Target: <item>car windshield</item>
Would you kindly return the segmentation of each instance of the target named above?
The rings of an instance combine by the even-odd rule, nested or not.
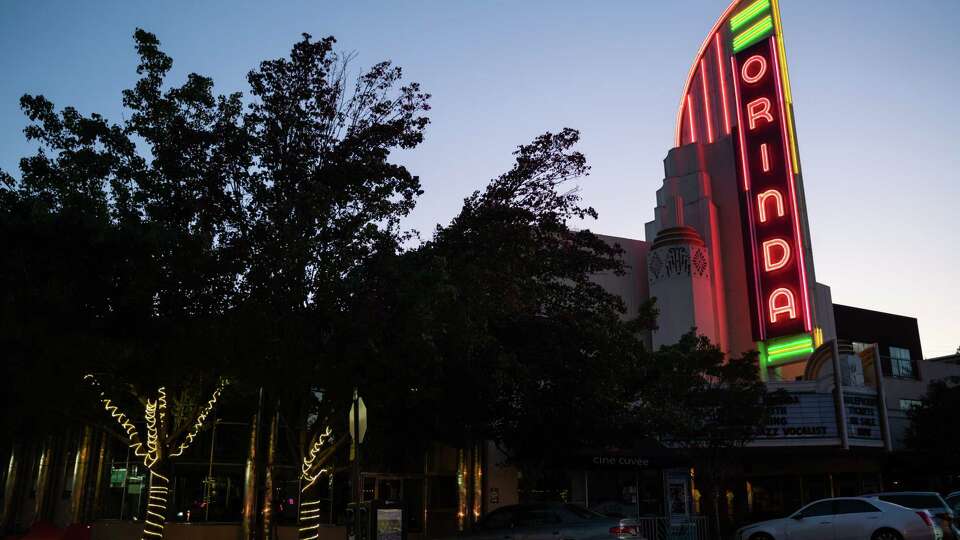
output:
[[[928,509],[942,511],[946,509],[943,501],[937,494],[887,494],[878,496],[880,500],[900,505],[908,508],[917,509]]]

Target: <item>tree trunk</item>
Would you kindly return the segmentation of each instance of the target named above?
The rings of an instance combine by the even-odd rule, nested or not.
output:
[[[269,429],[264,485],[263,506],[262,512],[263,520],[263,540],[273,540],[274,536],[273,518],[274,504],[274,472],[278,432],[279,416],[279,402],[276,402]]]
[[[318,538],[320,515],[320,501],[317,494],[319,487],[317,482],[301,491],[299,498],[299,511],[298,524],[299,532],[298,536],[300,540],[315,540]]]
[[[169,494],[169,477],[155,470],[162,468],[161,464],[157,463],[150,469],[149,476],[148,501],[144,522],[142,540],[153,540],[163,537],[165,520]],[[164,473],[170,474],[168,469],[164,467]]]
[[[711,494],[713,509],[714,522],[715,538],[721,538],[720,510],[720,491],[715,482],[711,489]]]
[[[257,518],[256,514],[257,502],[257,475],[259,454],[258,450],[260,417],[263,404],[263,392],[261,388],[258,403],[257,411],[252,418],[248,454],[245,466],[243,507],[242,514],[242,535],[241,540],[256,540],[256,526]]]
[[[5,480],[2,516],[0,514],[0,534],[7,535],[15,532],[21,502],[25,484],[26,469],[24,456],[28,451],[28,447],[21,443],[11,445],[11,451]]]
[[[54,441],[49,437],[42,445],[37,468],[37,478],[36,485],[35,506],[33,520],[35,522],[42,521],[46,516],[47,502],[49,490],[51,461],[52,461]]]
[[[109,458],[109,452],[108,448],[109,440],[106,432],[102,432],[100,438],[96,470],[96,476],[93,485],[93,492],[85,521],[89,521],[100,516],[102,501],[102,496],[104,489],[104,482],[109,473],[106,469]]]
[[[72,495],[70,505],[70,517],[71,523],[80,523],[84,521],[84,511],[86,504],[88,493],[88,479],[89,463],[91,458],[93,431],[90,426],[85,426],[81,435],[76,455],[74,468],[75,472],[74,477]]]

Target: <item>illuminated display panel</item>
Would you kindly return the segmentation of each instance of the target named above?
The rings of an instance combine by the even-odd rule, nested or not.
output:
[[[741,178],[742,202],[750,248],[745,251],[754,278],[751,284],[757,315],[755,339],[765,340],[812,331],[811,318],[796,186],[792,168],[777,48],[774,37],[768,37],[738,52],[731,59],[738,124],[737,132],[738,172]]]

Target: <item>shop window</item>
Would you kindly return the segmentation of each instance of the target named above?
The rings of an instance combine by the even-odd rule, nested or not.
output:
[[[853,341],[852,344],[853,351],[858,354],[871,347],[872,345],[868,343]]]
[[[890,346],[890,352],[891,366],[893,376],[900,377],[910,378],[914,377],[914,370],[912,360],[908,349]]]

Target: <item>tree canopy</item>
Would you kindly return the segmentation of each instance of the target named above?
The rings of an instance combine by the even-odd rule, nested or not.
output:
[[[905,441],[909,448],[928,453],[933,457],[936,463],[952,464],[952,470],[944,472],[956,472],[960,469],[957,465],[960,461],[960,434],[951,427],[956,425],[957,420],[956,415],[960,408],[960,377],[954,377],[950,379],[930,382],[928,391],[919,405],[909,411],[910,424],[906,432]]]
[[[153,34],[139,29],[133,34],[138,61],[136,83],[121,94],[127,114],[121,123],[66,107],[58,111],[44,96],[23,96],[21,106],[30,121],[24,135],[39,146],[36,154],[21,159],[19,177],[0,172],[0,235],[5,256],[0,265],[0,341],[8,354],[9,398],[37,414],[67,410],[78,420],[76,385],[84,373],[95,372],[101,381],[145,395],[164,385],[170,397],[199,407],[224,375],[237,381],[228,392],[248,393],[262,386],[292,426],[303,427],[309,415],[327,418],[342,431],[353,387],[359,386],[371,410],[373,451],[385,459],[401,437],[413,453],[433,440],[462,445],[492,439],[519,463],[543,464],[567,449],[622,444],[638,435],[624,425],[682,438],[707,428],[739,429],[755,419],[746,405],[759,391],[749,360],[732,360],[694,336],[657,353],[644,349],[643,336],[656,323],[653,302],[629,314],[622,299],[598,285],[593,276],[626,271],[621,248],[571,224],[597,218],[596,211],[582,202],[577,186],[590,172],[575,129],[548,132],[517,148],[512,167],[466,198],[458,215],[420,244],[401,225],[422,192],[419,177],[396,161],[395,152],[418,147],[428,126],[429,96],[388,61],[351,76],[351,56],[335,52],[333,37],[316,40],[305,33],[286,57],[263,61],[247,75],[247,93],[217,94],[213,79],[191,72],[179,86],[168,81],[173,62]],[[690,417],[684,410],[705,410],[710,399],[720,399],[713,415]],[[31,425],[23,417],[7,415],[12,430]]]

